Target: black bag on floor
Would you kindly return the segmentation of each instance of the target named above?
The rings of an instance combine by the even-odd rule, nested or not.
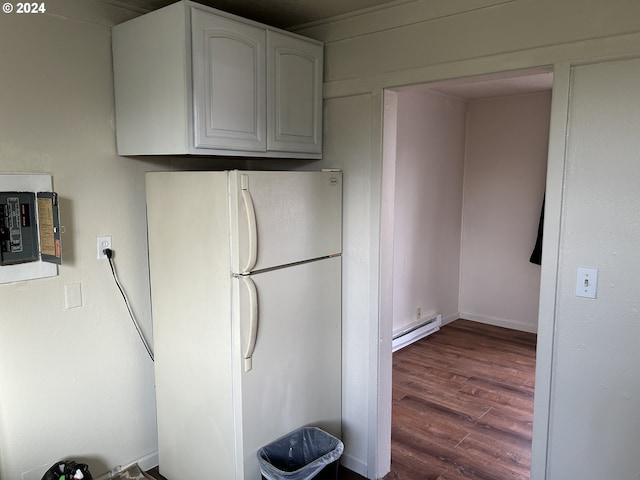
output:
[[[55,464],[46,472],[42,478],[42,480],[94,480],[86,464],[78,463],[71,461],[60,461]]]

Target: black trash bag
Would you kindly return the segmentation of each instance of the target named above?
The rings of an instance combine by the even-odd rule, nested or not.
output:
[[[55,463],[42,477],[42,480],[94,480],[86,464],[78,463],[66,460]]]
[[[338,479],[338,462],[343,452],[344,448],[343,442],[317,427],[303,427],[280,438],[259,450],[257,454],[262,477],[268,480],[306,480],[314,478],[325,478]]]

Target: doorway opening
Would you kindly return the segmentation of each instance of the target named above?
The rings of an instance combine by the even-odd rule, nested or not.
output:
[[[540,267],[531,261],[538,234],[545,189],[553,72],[550,67],[385,89],[381,270],[382,327],[397,337],[436,317],[444,326],[459,319],[535,334],[537,330],[540,276]],[[425,336],[438,328],[425,328]]]

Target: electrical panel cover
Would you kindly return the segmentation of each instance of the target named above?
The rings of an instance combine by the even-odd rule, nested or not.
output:
[[[60,224],[57,193],[52,192],[0,192],[0,266],[32,262],[40,260],[57,264],[61,264]]]

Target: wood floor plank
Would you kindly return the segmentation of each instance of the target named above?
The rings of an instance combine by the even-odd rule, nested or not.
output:
[[[474,426],[475,432],[480,428],[482,432],[491,431],[497,438],[506,439],[509,441],[516,441],[520,439],[524,439],[530,442],[532,437],[532,413],[519,410],[495,409],[491,408]]]
[[[422,361],[432,363],[436,366],[448,369],[457,374],[490,378],[500,382],[518,386],[522,385],[535,370],[534,365],[521,360],[522,354],[507,353],[496,350],[496,346],[488,345],[483,346],[470,344],[468,348],[460,345],[434,343],[430,345],[421,345],[411,354]]]
[[[470,435],[457,447],[459,465],[466,465],[466,470],[472,469],[480,476],[484,478],[516,478],[522,480],[528,480],[530,475],[530,448],[529,455],[524,454],[520,448],[512,448],[512,444],[501,442],[487,442],[486,438]]]
[[[494,382],[483,378],[471,377],[467,381],[459,390],[461,394],[469,395],[482,400],[495,407],[502,406],[508,406],[526,410],[530,410],[533,404],[533,393],[529,388],[517,387]]]
[[[437,479],[449,466],[453,459],[452,455],[453,449],[431,441],[428,436],[404,425],[393,425],[392,430],[392,451],[398,451],[397,459],[392,457],[393,466],[392,471],[396,473],[396,477],[384,477],[406,480],[411,478],[422,479]],[[407,471],[413,471],[420,476],[407,476]]]
[[[384,480],[529,480],[535,368],[536,335],[463,320],[457,320],[434,334],[394,353],[393,366],[392,454],[391,472]]]
[[[489,446],[492,448],[491,453],[493,457],[493,461],[497,461],[505,464],[512,469],[525,472],[528,478],[530,468],[531,456],[531,445],[530,441],[503,441],[497,440],[477,434],[473,433],[466,437],[462,445],[460,445],[460,449],[471,448],[475,445],[478,450],[477,444],[485,447]]]
[[[397,362],[394,362],[394,373],[398,372],[402,372],[413,375],[417,375],[422,379],[430,379],[434,381],[450,382],[462,385],[468,380],[469,375],[465,374],[461,374],[451,370],[432,365],[425,365],[424,358],[413,355],[411,351],[407,351],[405,356],[400,356]]]
[[[400,429],[404,428],[408,425],[420,425],[420,431],[416,432],[415,427],[408,428],[408,431],[417,437],[431,441],[433,443],[453,448],[461,442],[468,434],[468,429],[443,420],[426,412],[414,408],[410,405],[407,406],[402,403],[394,404],[394,419],[396,420],[394,426]]]
[[[458,395],[459,389],[453,390],[443,389],[445,388],[436,389],[428,387],[417,381],[405,382],[399,381],[393,383],[393,402],[396,403],[408,396],[413,396],[439,405],[448,406],[454,410],[474,417],[479,418],[489,410],[490,406],[484,401],[469,395]]]

